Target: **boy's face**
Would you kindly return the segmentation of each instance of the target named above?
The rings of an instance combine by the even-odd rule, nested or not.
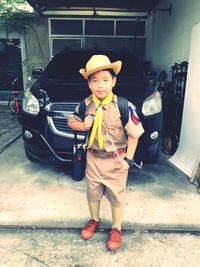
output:
[[[101,100],[105,99],[112,90],[116,83],[116,77],[112,77],[112,76],[109,71],[103,70],[93,73],[90,77],[90,80],[88,80],[88,84],[90,89],[95,96],[100,100],[103,101]]]

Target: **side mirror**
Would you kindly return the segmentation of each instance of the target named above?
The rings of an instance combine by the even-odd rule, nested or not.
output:
[[[43,72],[43,70],[41,69],[34,69],[32,72],[32,77],[35,79],[39,79],[40,77]]]

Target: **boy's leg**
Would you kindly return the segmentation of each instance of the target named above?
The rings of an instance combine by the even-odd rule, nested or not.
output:
[[[112,228],[118,228],[116,229],[121,230],[122,219],[123,215],[123,207],[115,207],[112,205],[111,204],[112,217],[113,221],[112,226]]]
[[[88,201],[89,210],[91,215],[91,218],[96,221],[98,222],[100,220],[99,216],[100,208],[100,201],[92,202]]]
[[[93,202],[89,202],[88,200],[89,211],[90,209],[91,219],[89,221],[82,230],[81,235],[83,239],[90,239],[92,237],[99,226],[100,221],[99,217],[100,205],[100,201]]]
[[[108,248],[111,250],[116,251],[121,245],[121,240],[122,236],[121,229],[122,220],[123,212],[123,207],[117,207],[111,206],[113,222],[112,226],[112,230],[110,232],[109,238],[107,244]]]

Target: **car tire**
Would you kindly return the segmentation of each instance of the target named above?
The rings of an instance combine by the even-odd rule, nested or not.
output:
[[[167,135],[164,137],[163,146],[163,152],[169,155],[170,155],[174,154],[178,146],[178,136],[174,134],[170,134],[172,135]]]

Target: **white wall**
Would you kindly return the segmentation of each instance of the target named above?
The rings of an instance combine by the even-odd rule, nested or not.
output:
[[[189,57],[192,27],[196,24],[200,22],[200,0],[161,0],[161,1],[157,8],[169,8],[170,4],[172,4],[172,12],[171,17],[168,12],[160,11],[153,11],[151,17],[150,15],[147,22],[146,35],[147,36],[146,43],[146,57],[152,61],[152,67],[156,70],[158,74],[163,70],[167,71],[169,80],[171,78],[169,72],[171,66],[175,63],[179,63],[183,61],[188,61]]]
[[[181,130],[180,140],[178,149],[175,153],[170,160],[173,163],[187,175],[192,178],[191,181],[193,182],[197,176],[198,172],[198,168],[200,168],[200,125],[199,121],[200,113],[200,107],[199,103],[200,99],[200,87],[199,83],[200,75],[199,71],[200,61],[200,23],[194,26],[192,31],[191,46],[189,59],[189,63],[188,74],[184,104],[183,118]]]

